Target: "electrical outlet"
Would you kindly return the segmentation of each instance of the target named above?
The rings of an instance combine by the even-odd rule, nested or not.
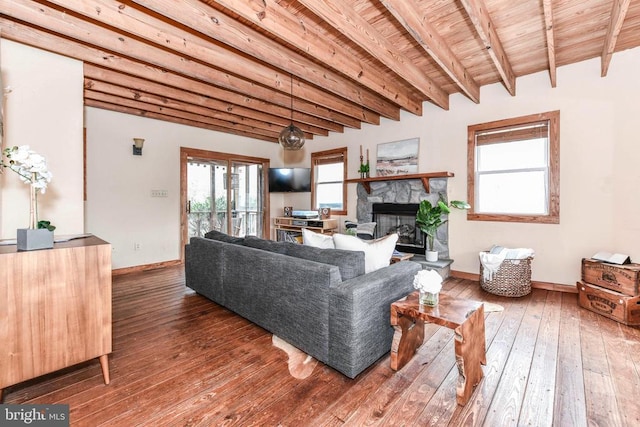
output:
[[[136,251],[140,250],[140,243],[136,242],[134,242],[134,251]]]

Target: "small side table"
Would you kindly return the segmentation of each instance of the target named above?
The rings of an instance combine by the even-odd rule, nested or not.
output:
[[[424,322],[432,323],[455,330],[455,356],[459,374],[456,390],[458,405],[465,405],[471,396],[474,387],[479,383],[483,376],[481,365],[486,365],[485,325],[484,320],[484,306],[481,302],[453,297],[440,292],[438,305],[434,307],[429,307],[419,304],[418,300],[419,292],[415,291],[407,297],[391,304],[391,324],[395,330],[391,351],[391,368],[398,371],[409,362],[423,342],[424,338]]]

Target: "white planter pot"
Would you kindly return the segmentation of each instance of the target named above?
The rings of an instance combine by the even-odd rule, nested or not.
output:
[[[426,261],[433,262],[438,261],[438,252],[436,251],[427,251],[429,250],[425,251],[425,255]]]

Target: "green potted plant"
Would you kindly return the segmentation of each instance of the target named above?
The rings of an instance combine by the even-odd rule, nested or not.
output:
[[[369,176],[370,168],[368,161],[367,163],[361,163],[358,172],[360,173],[361,177],[362,178],[366,178]]]
[[[426,247],[425,256],[427,261],[438,261],[438,252],[434,250],[434,238],[439,227],[448,221],[444,216],[448,215],[451,211],[451,207],[458,209],[469,209],[470,205],[465,201],[453,200],[448,206],[441,197],[437,204],[433,205],[427,199],[420,202],[418,211],[416,215],[416,223],[418,227],[426,236]]]

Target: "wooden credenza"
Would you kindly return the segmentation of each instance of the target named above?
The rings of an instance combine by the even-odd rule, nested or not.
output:
[[[105,383],[109,383],[108,355],[112,350],[111,269],[111,245],[95,236],[55,244],[53,249],[19,252],[14,245],[0,247],[0,401],[5,387],[95,358],[99,358]]]

